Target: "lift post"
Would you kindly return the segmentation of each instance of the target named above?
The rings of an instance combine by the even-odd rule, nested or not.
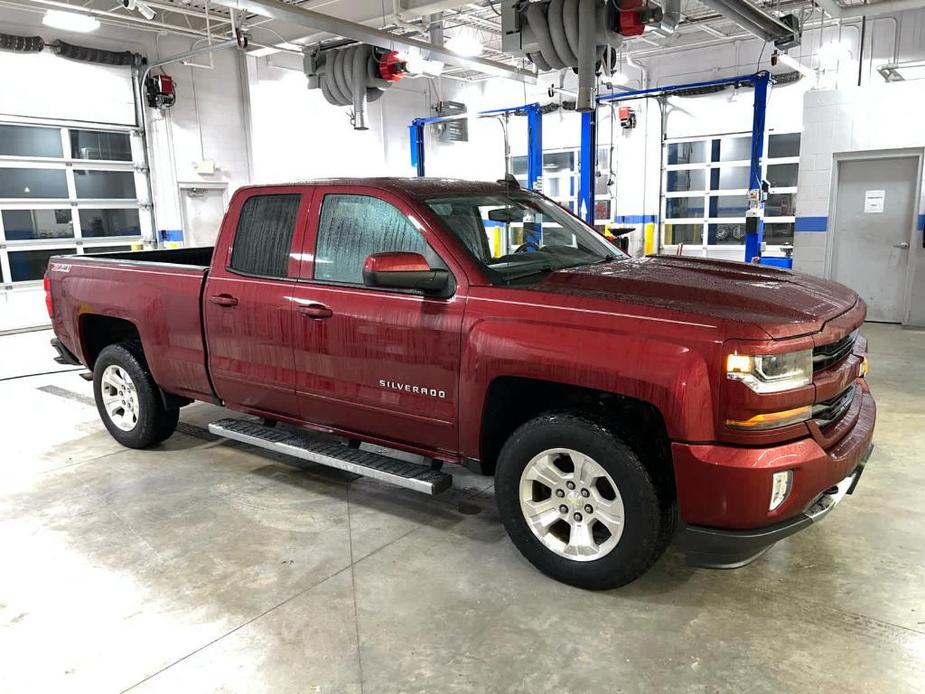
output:
[[[746,218],[745,261],[750,262],[760,257],[763,243],[764,229],[764,197],[763,180],[761,174],[761,162],[764,155],[767,101],[770,84],[769,72],[761,72],[756,75],[753,83],[755,92],[754,97],[749,183],[749,207]]]
[[[528,134],[527,153],[527,183],[530,190],[542,190],[542,108],[537,102],[519,106],[482,111],[473,115],[479,118],[499,116],[510,113],[526,114],[527,119]],[[426,176],[424,131],[426,125],[471,117],[462,113],[454,116],[438,116],[414,119],[409,126],[409,133],[411,149],[411,164],[415,167],[417,176]]]
[[[578,216],[593,226],[595,218],[595,187],[597,140],[597,111],[596,107],[591,111],[581,113],[581,134],[579,156],[579,179]]]
[[[750,206],[746,220],[755,218],[756,222],[747,222],[746,231],[745,258],[747,263],[760,256],[763,233],[763,210],[764,206],[761,173],[761,162],[764,155],[765,123],[768,93],[771,82],[769,72],[763,71],[756,74],[685,84],[679,84],[597,96],[597,104],[663,95],[699,88],[747,83],[752,85],[755,91],[752,130],[752,141],[750,165],[750,191],[760,191],[750,195]],[[579,183],[579,216],[590,225],[594,224],[596,155],[596,111],[582,114]]]

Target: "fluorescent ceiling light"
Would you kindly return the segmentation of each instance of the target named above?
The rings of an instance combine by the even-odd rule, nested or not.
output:
[[[444,66],[443,62],[436,60],[431,60],[424,58],[423,53],[417,49],[409,49],[398,51],[398,58],[405,63],[406,71],[412,75],[420,75],[439,76],[442,72]]]
[[[475,57],[481,55],[484,48],[481,40],[475,30],[470,27],[462,27],[456,31],[454,35],[446,41],[445,47],[458,55],[465,57]]]
[[[815,71],[810,68],[786,53],[779,53],[778,58],[779,62],[793,70],[798,72],[808,78],[815,80],[816,76]]]
[[[623,72],[619,71],[611,75],[609,80],[610,84],[617,86],[622,86],[627,84],[630,80],[629,76]]]
[[[50,27],[66,31],[85,33],[97,30],[100,26],[100,22],[95,18],[87,14],[83,14],[57,10],[47,10],[43,18],[43,24]]]
[[[849,59],[851,54],[850,48],[844,40],[831,40],[820,46],[817,53],[819,60],[819,69],[824,71],[835,70],[841,61]]]
[[[878,67],[877,69],[886,82],[892,82],[921,79],[925,79],[925,61],[919,60],[886,64]]]

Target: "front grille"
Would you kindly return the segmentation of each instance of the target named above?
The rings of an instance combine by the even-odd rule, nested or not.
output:
[[[827,400],[814,404],[812,408],[812,414],[813,420],[820,428],[824,428],[838,419],[845,413],[850,406],[853,400],[857,386],[853,384],[839,394]]]
[[[835,342],[825,345],[817,347],[813,350],[813,365],[814,371],[819,371],[827,368],[839,362],[851,352],[858,335],[859,331],[856,330]]]

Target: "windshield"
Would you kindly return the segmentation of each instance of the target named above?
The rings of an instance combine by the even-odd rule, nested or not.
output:
[[[626,256],[617,248],[553,202],[529,192],[520,190],[507,193],[483,194],[460,194],[449,197],[426,199],[426,203],[441,219],[447,228],[459,238],[472,254],[486,269],[493,282],[500,283],[537,278],[550,271],[605,262]]]

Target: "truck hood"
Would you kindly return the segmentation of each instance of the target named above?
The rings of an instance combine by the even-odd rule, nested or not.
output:
[[[548,293],[614,301],[657,307],[696,316],[706,316],[735,323],[748,323],[758,326],[774,339],[794,337],[819,331],[827,321],[845,312],[855,305],[858,296],[845,286],[803,274],[774,268],[737,262],[673,256],[653,256],[646,258],[626,258],[609,263],[553,272],[531,288]]]

